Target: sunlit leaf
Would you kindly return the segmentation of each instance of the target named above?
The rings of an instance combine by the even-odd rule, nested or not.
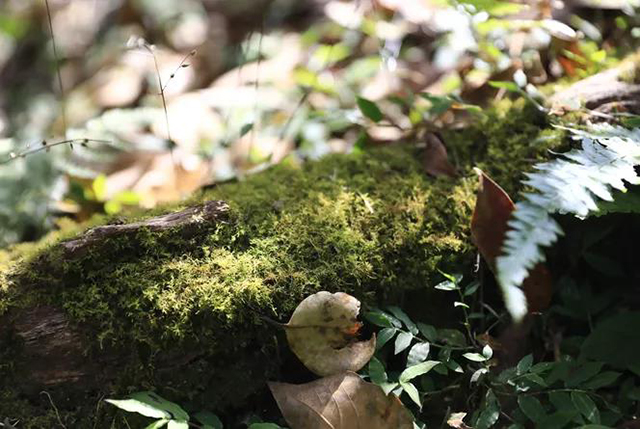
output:
[[[388,342],[393,338],[398,331],[396,328],[385,328],[380,331],[379,332],[377,338],[376,349],[380,349]]]
[[[427,361],[416,365],[406,368],[400,375],[399,379],[400,383],[407,382],[411,380],[416,377],[423,375],[427,373],[437,365],[442,364],[438,361]]]
[[[430,344],[427,342],[421,342],[413,345],[410,350],[408,355],[407,362],[407,366],[409,367],[425,361],[428,356],[430,348]]]
[[[394,350],[394,354],[398,354],[408,348],[412,341],[414,337],[411,333],[405,332],[400,332],[396,338]]]
[[[395,395],[386,395],[378,386],[364,381],[352,371],[323,378],[307,384],[298,385],[270,382],[269,386],[283,415],[291,429],[331,429],[352,428],[385,429],[391,428],[404,429],[413,429],[413,419]]]
[[[420,408],[422,405],[420,398],[420,395],[417,389],[412,383],[408,382],[402,382],[401,380],[400,385],[411,399],[414,403],[416,403]]]
[[[333,294],[329,292],[322,291],[308,297],[299,304],[285,327],[288,342],[292,350],[307,368],[319,375],[329,375],[341,373],[347,370],[356,371],[362,368],[370,359],[375,351],[375,336],[366,341],[357,341],[357,337],[361,324],[357,319],[360,307],[360,302],[352,296],[340,292]]]

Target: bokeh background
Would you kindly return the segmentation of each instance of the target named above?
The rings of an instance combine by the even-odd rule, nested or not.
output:
[[[410,138],[417,126],[462,127],[485,105],[516,90],[534,99],[552,91],[555,85],[595,73],[637,48],[640,37],[640,21],[635,0],[496,1],[490,0],[56,0],[2,0],[0,8],[0,246],[35,239],[64,221],[83,221],[97,213],[115,217],[139,207],[148,208],[165,202],[180,201],[199,189],[222,181],[235,180],[279,162],[300,163],[329,153],[362,150],[364,143],[379,144]],[[384,111],[384,120],[374,122],[356,105],[358,96],[373,101]],[[66,139],[78,139],[70,143],[54,145]],[[499,88],[490,81],[506,82]]]

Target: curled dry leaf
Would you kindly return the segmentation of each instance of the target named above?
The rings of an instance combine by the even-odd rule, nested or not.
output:
[[[413,418],[394,394],[385,395],[380,387],[364,381],[356,374],[350,371],[320,379],[310,383],[299,385],[271,382],[269,387],[288,424],[294,429],[352,429],[356,428],[377,429],[413,429]]]
[[[457,176],[456,168],[449,162],[446,148],[438,135],[434,133],[427,133],[426,138],[426,148],[424,152],[423,164],[426,172],[431,175],[436,177],[441,176],[447,176],[453,178]]]
[[[495,259],[500,255],[505,234],[508,229],[508,221],[515,207],[513,202],[505,191],[482,171],[476,168],[475,170],[479,177],[480,183],[476,204],[471,223],[471,237],[491,270],[495,272]],[[548,308],[552,294],[552,281],[551,276],[544,264],[538,264],[530,271],[529,276],[522,284],[522,288],[526,297],[528,312],[537,312]]]
[[[362,368],[371,358],[375,350],[375,336],[366,341],[357,341],[357,334],[362,324],[356,320],[360,307],[360,302],[348,294],[339,292],[334,294],[325,291],[321,291],[304,299],[297,307],[286,327],[287,339],[292,350],[307,368],[318,375],[325,376],[349,371],[356,371]]]

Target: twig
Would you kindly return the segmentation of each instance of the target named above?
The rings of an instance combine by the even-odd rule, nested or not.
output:
[[[250,147],[253,147],[256,127],[256,122],[259,121],[258,107],[259,99],[259,85],[260,69],[262,58],[261,54],[262,50],[262,46],[264,34],[264,15],[261,20],[260,29],[260,33],[258,43],[258,54],[256,72],[256,77],[254,85],[255,96],[254,113],[254,125],[251,130]]]
[[[49,393],[45,391],[39,392],[47,396],[50,403],[54,410],[59,423],[62,428],[67,429],[65,425],[63,423],[60,417],[58,410],[53,401]]]
[[[85,147],[89,142],[104,143],[110,143],[109,140],[92,139],[84,138],[78,138],[76,139],[69,139],[55,142],[51,143],[47,143],[46,140],[42,140],[41,144],[39,147],[25,151],[20,153],[10,152],[8,158],[4,160],[0,161],[0,165],[7,164],[19,158],[23,158],[30,155],[43,151],[47,151],[53,147],[64,145],[69,145],[72,149],[75,142]]]
[[[171,74],[169,78],[162,88],[162,91],[166,90],[167,87],[170,82],[181,68],[185,68],[189,66],[189,64],[185,64],[186,60],[191,57],[195,56],[197,52],[198,51],[194,49],[188,54],[184,57],[176,68]],[[156,69],[157,71],[157,66]]]
[[[47,15],[51,36],[53,51],[56,67],[58,82],[60,90],[61,118],[62,118],[63,126],[64,137],[66,138],[67,134],[67,126],[65,101],[65,97],[63,84],[61,74],[59,62],[59,56],[58,56],[52,22],[52,18],[48,0],[45,0]]]
[[[156,56],[151,45],[145,43],[142,45],[152,56],[158,81],[158,86],[160,91],[159,94],[161,97],[166,124],[167,134],[168,139],[171,145],[171,153],[173,153],[173,142],[170,131],[170,127],[167,107],[165,94],[164,90],[165,88],[162,83],[162,80],[159,67]]]

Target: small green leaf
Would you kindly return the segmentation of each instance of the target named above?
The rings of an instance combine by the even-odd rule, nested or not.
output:
[[[360,110],[364,116],[368,118],[377,123],[383,119],[383,115],[381,111],[376,104],[372,101],[361,97],[357,97],[357,104]]]
[[[169,413],[169,417],[178,421],[189,421],[189,414],[177,404],[167,400],[161,397],[155,393],[146,391],[147,392],[138,392],[130,395],[132,399],[140,401],[156,407]]]
[[[112,199],[122,204],[129,205],[135,205],[140,203],[141,198],[140,194],[132,191],[123,191],[116,194]]]
[[[454,101],[450,97],[444,96],[433,95],[429,93],[421,93],[420,96],[429,101],[431,104],[429,111],[432,115],[438,116],[448,110],[452,105]]]
[[[368,142],[368,138],[367,133],[363,130],[361,130],[353,146],[352,153],[356,154],[360,154],[364,152],[366,148]]]
[[[378,310],[366,312],[362,315],[366,320],[375,325],[386,328],[399,328],[402,326],[400,321],[388,314]]]
[[[205,425],[207,425],[214,429],[223,429],[222,423],[216,414],[207,411],[200,411],[193,416],[200,422]]]
[[[582,392],[572,391],[571,394],[571,399],[575,406],[585,418],[594,423],[600,423],[600,413],[592,399],[586,394]]]
[[[391,306],[387,308],[396,318],[403,322],[406,327],[413,335],[417,335],[419,330],[416,325],[403,310],[395,306]]]
[[[381,330],[380,330],[377,336],[376,349],[378,350],[382,348],[387,342],[389,342],[398,331],[396,328],[385,328]]]
[[[440,329],[438,332],[438,337],[445,343],[451,346],[458,347],[465,347],[467,344],[465,336],[462,332],[454,329]]]
[[[441,282],[434,286],[435,289],[447,291],[453,291],[458,289],[458,288],[457,284],[449,280],[446,280]]]
[[[462,356],[471,361],[478,362],[484,362],[489,359],[484,356],[478,353],[473,353],[469,352],[462,354],[464,355]]]
[[[573,420],[577,412],[573,413],[564,411],[558,411],[546,416],[540,420],[536,426],[540,428],[565,428],[568,423]]]
[[[574,405],[569,393],[565,392],[552,391],[548,393],[549,400],[554,407],[555,407],[557,411],[561,411],[573,413],[577,413],[577,410]]]
[[[399,383],[395,382],[386,382],[381,384],[378,386],[382,389],[386,396],[387,395],[399,386]]]
[[[580,385],[581,388],[586,389],[596,390],[601,388],[606,387],[612,384],[620,377],[621,373],[612,371],[607,371],[596,375],[592,378],[585,382]]]
[[[538,399],[532,396],[524,396],[520,395],[517,400],[519,406],[522,411],[528,418],[534,422],[538,422],[542,420],[546,415],[544,408]]]
[[[482,350],[482,354],[486,359],[490,359],[493,355],[493,351],[491,347],[488,344],[484,346]]]
[[[516,371],[517,375],[521,375],[527,372],[532,366],[533,360],[533,356],[530,354],[521,359],[517,365],[516,367]]]
[[[400,383],[407,382],[411,380],[416,377],[423,375],[427,373],[437,365],[441,363],[438,361],[432,361],[430,360],[407,368],[401,373],[399,379]]]
[[[436,328],[430,325],[425,324],[418,321],[417,325],[421,334],[425,337],[428,341],[433,342],[437,341],[438,337]]]
[[[239,135],[240,138],[244,136],[252,130],[254,126],[254,123],[246,123],[241,127]]]
[[[460,364],[458,364],[455,360],[451,359],[447,361],[444,364],[451,370],[458,373],[462,373],[464,372]]]
[[[154,418],[170,419],[171,415],[165,411],[147,403],[134,399],[116,400],[110,399],[106,399],[105,402],[109,403],[125,411],[130,412],[137,413],[147,417]]]
[[[622,122],[626,127],[631,128],[635,128],[640,127],[640,116],[630,116],[632,117],[628,117],[622,118]]]
[[[548,370],[552,369],[555,364],[555,362],[541,362],[534,365],[530,368],[530,372],[534,373],[539,374]]]
[[[388,378],[385,370],[384,366],[380,360],[373,356],[368,365],[369,375],[372,383],[379,385],[386,382]]]
[[[94,180],[92,184],[92,189],[96,201],[104,201],[106,198],[106,175],[100,173]]]
[[[539,386],[546,387],[548,386],[544,379],[538,375],[533,373],[529,373],[529,374],[524,375],[522,379],[524,380],[528,380],[539,385]]]
[[[502,383],[506,383],[508,382],[517,375],[516,370],[516,368],[507,368],[501,372],[497,379],[498,382]]]
[[[470,384],[477,383],[480,378],[483,375],[487,373],[488,373],[488,369],[484,368],[480,368],[473,373],[470,380]]]
[[[422,406],[419,393],[417,389],[412,383],[408,382],[400,382],[400,385],[412,400],[414,402],[420,407]]]
[[[502,89],[504,89],[511,92],[519,92],[521,91],[517,84],[515,82],[505,81],[488,81],[489,85],[495,88]]]
[[[166,419],[162,419],[154,422],[145,427],[145,429],[158,429],[163,427],[171,420]]]
[[[430,344],[427,342],[421,342],[417,343],[410,349],[407,360],[407,366],[409,367],[423,362],[427,359],[430,349]]]
[[[468,296],[472,295],[476,292],[480,285],[480,283],[479,281],[475,281],[471,283],[465,288],[464,295],[464,296]]]
[[[548,385],[552,385],[559,380],[566,380],[569,376],[569,374],[573,366],[573,362],[564,361],[553,363],[551,371],[547,375],[545,379]]]
[[[414,338],[412,334],[408,332],[400,332],[396,338],[395,342],[394,353],[396,355],[408,348]]]
[[[475,423],[474,428],[477,429],[487,429],[493,426],[498,420],[500,413],[500,405],[495,395],[491,389],[489,389],[486,394],[478,419]]]
[[[591,378],[600,372],[604,364],[601,362],[585,362],[576,369],[565,382],[566,387],[575,387]]]

